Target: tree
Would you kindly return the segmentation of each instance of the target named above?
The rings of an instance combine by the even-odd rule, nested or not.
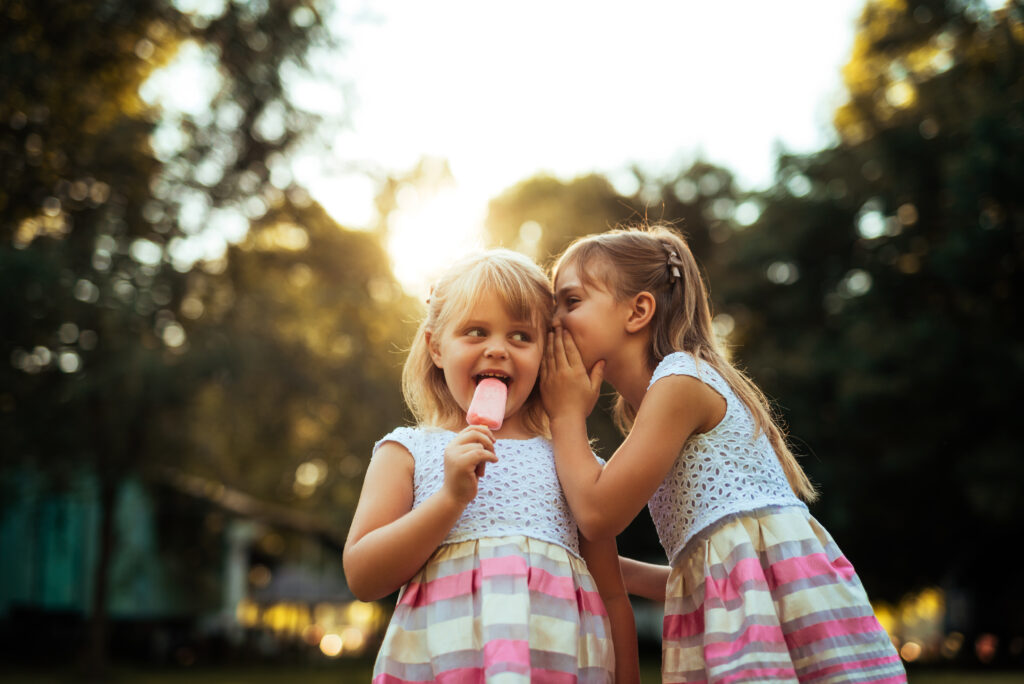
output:
[[[165,454],[190,394],[182,368],[189,361],[187,337],[179,315],[197,242],[223,246],[225,230],[244,233],[249,220],[261,217],[291,183],[281,172],[282,157],[314,120],[291,104],[284,75],[301,73],[309,46],[327,41],[316,5],[304,0],[272,0],[260,3],[225,3],[208,11],[181,12],[174,3],[157,0],[58,3],[11,0],[0,7],[0,68],[4,81],[0,136],[0,275],[7,296],[0,312],[3,357],[12,361],[0,371],[4,464],[26,463],[57,476],[84,470],[98,480],[102,513],[89,651],[90,670],[101,672],[106,648],[107,571],[113,543],[110,510],[119,481]],[[208,84],[208,99],[192,110],[175,111],[159,107],[160,93],[144,100],[140,92],[157,69],[186,54]],[[191,80],[186,87],[202,92],[202,84]]]
[[[986,561],[959,542],[968,539],[979,547],[1020,536],[1024,523],[1008,484],[1024,477],[1014,444],[1011,389],[1024,368],[1019,352],[1023,213],[1020,194],[1024,156],[1024,96],[1021,3],[991,14],[978,3],[870,2],[864,10],[852,59],[844,71],[851,100],[835,113],[841,143],[813,155],[780,157],[776,186],[759,199],[766,208],[734,254],[736,276],[718,290],[726,309],[739,308],[746,313],[734,336],[751,371],[779,401],[810,458],[804,462],[825,491],[817,510],[875,594],[894,599],[909,587],[938,583],[972,592],[978,609],[974,621],[953,627],[1019,631],[1018,611],[1006,610],[1007,601],[1020,606],[1020,592],[992,579]]]
[[[285,203],[254,224],[246,240],[230,250],[225,261],[191,271],[182,308],[193,318],[187,327],[197,368],[202,369],[190,386],[195,400],[184,415],[185,458],[175,467],[261,498],[315,513],[341,539],[357,502],[363,472],[374,441],[407,419],[399,387],[404,345],[411,339],[415,308],[391,274],[386,255],[373,234],[342,230],[318,205]]]

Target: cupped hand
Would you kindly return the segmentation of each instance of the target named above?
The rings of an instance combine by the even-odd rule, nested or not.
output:
[[[550,420],[565,417],[586,418],[592,411],[599,397],[603,379],[604,360],[596,361],[589,373],[570,333],[559,325],[547,334],[548,341],[541,367],[540,377],[542,402]]]
[[[454,500],[464,505],[473,500],[477,494],[479,479],[484,476],[486,462],[496,463],[498,459],[494,450],[495,437],[486,426],[470,425],[459,432],[446,448],[444,453],[445,471],[444,488]]]

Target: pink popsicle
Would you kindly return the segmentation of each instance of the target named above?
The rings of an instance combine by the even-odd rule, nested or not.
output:
[[[496,378],[485,378],[478,383],[467,413],[467,422],[472,425],[483,425],[491,429],[500,429],[502,424],[506,406],[507,388],[505,384]]]

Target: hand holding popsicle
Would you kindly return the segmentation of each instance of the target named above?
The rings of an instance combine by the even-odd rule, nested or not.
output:
[[[500,429],[504,417],[507,395],[507,385],[496,378],[485,378],[478,383],[474,395],[467,413],[467,422],[471,425],[482,425],[493,430]],[[486,465],[482,462],[477,465],[476,473],[478,477],[483,477]]]
[[[482,474],[486,462],[494,462],[498,460],[494,452],[494,439],[487,427],[470,425],[460,431],[444,450],[444,488],[457,501],[465,505],[474,499],[477,494],[479,478]]]

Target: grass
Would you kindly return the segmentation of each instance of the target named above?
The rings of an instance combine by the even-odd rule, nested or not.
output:
[[[302,666],[270,665],[226,667],[199,667],[157,670],[144,668],[115,667],[104,681],[113,684],[290,684],[295,681],[304,684],[368,684],[371,678],[372,661],[337,661],[318,665]],[[912,669],[909,674],[909,684],[1024,684],[1024,672],[953,671],[922,669]],[[0,667],[0,680],[7,684],[82,684],[83,680],[72,671],[64,669],[11,670]],[[647,660],[642,663],[641,677],[643,684],[659,684],[661,680],[658,661]]]

